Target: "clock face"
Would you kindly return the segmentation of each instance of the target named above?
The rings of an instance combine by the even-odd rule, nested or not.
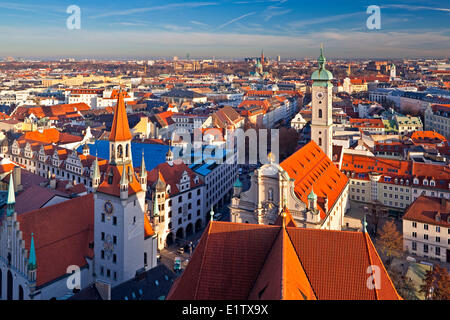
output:
[[[105,202],[104,207],[105,212],[107,215],[111,215],[112,214],[114,209],[112,203],[110,201],[106,201],[108,202]]]
[[[325,97],[324,96],[323,92],[318,92],[316,95],[316,97],[320,100],[321,100]]]

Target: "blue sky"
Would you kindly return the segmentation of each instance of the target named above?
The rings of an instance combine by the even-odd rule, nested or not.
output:
[[[332,1],[264,0],[173,0],[127,1],[109,0],[87,1],[76,0],[0,1],[0,56],[29,57],[153,58],[174,56],[185,57],[188,52],[191,57],[222,58],[256,56],[263,48],[267,56],[298,57],[316,57],[320,43],[324,43],[327,56],[332,57],[364,58],[369,57],[388,57],[392,58],[450,56],[450,4],[446,1],[419,1],[415,0],[377,1],[350,0]],[[365,24],[369,15],[365,11],[369,5],[381,6],[381,30],[369,30]],[[81,30],[69,30],[65,27],[69,15],[66,10],[71,4],[81,7]]]

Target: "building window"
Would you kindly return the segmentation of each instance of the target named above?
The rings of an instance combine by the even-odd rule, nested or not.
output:
[[[412,232],[412,237],[417,238],[417,233],[416,232]]]
[[[424,234],[424,240],[428,240],[428,235],[426,234]]]
[[[106,214],[102,213],[101,220],[103,222],[105,222],[105,215]]]
[[[427,230],[428,230],[428,224],[424,224],[424,229]]]
[[[113,225],[117,225],[117,217],[113,217]]]
[[[105,253],[103,249],[101,252],[101,259],[104,259]]]
[[[436,247],[435,250],[435,254],[436,256],[440,256],[440,247]]]
[[[116,263],[117,262],[117,258],[116,254],[113,254],[113,263]]]
[[[323,113],[322,109],[319,109],[318,117],[321,118],[323,117]]]
[[[101,234],[101,240],[104,241],[105,239],[105,234],[103,231]]]
[[[439,233],[440,233],[440,227],[438,226],[436,226],[436,232]]]
[[[436,242],[439,243],[440,243],[440,237],[436,237]]]
[[[428,253],[428,246],[429,245],[425,244],[423,246],[424,253]]]

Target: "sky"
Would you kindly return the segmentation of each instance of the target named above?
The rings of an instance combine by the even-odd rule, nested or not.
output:
[[[188,53],[191,58],[238,58],[258,56],[263,49],[266,56],[288,58],[309,58],[318,56],[320,44],[324,44],[326,56],[330,58],[389,58],[450,57],[450,4],[448,0],[394,0],[390,1],[370,0],[321,0],[317,1],[293,0],[142,0],[36,0],[6,1],[0,0],[0,57],[9,56],[27,58],[59,58],[63,57],[88,58],[150,59],[177,56],[184,59]],[[369,30],[366,22],[371,15],[366,12],[369,5],[380,6],[381,30]],[[80,7],[80,29],[67,29],[67,21],[71,14],[65,11],[72,5]]]

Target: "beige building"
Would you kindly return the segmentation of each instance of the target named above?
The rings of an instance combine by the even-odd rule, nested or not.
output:
[[[425,130],[434,131],[438,132],[444,136],[448,139],[450,139],[450,105],[432,105],[427,108],[425,112]]]
[[[403,236],[404,250],[411,254],[421,257],[434,259],[443,262],[450,263],[450,201],[442,198],[429,197],[425,196],[420,196],[411,206],[403,217]]]
[[[419,117],[405,116],[406,117],[395,116],[395,118],[394,119],[397,125],[398,131],[400,135],[408,135],[406,134],[412,133],[416,131],[423,131],[423,126],[422,122]]]

